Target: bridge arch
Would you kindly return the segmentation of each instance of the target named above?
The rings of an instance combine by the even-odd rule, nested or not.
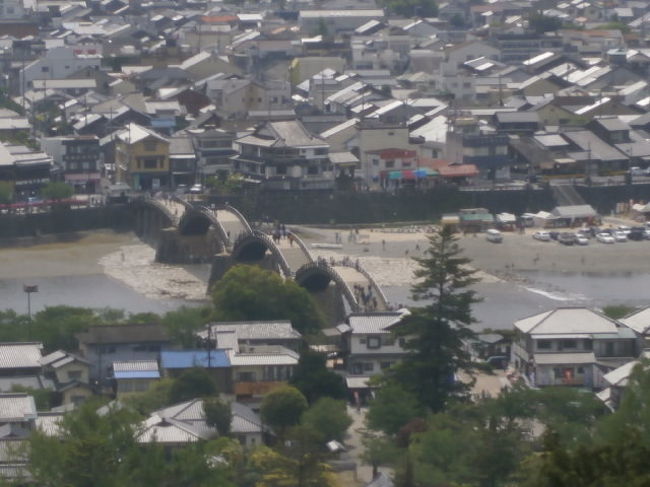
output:
[[[231,255],[234,261],[247,263],[258,262],[262,261],[268,251],[271,255],[273,260],[273,265],[279,269],[285,277],[289,277],[293,274],[282,252],[275,243],[272,238],[263,232],[256,230],[240,234],[234,242]]]
[[[349,286],[342,278],[335,269],[326,262],[322,260],[318,260],[304,265],[295,272],[294,281],[312,293],[317,293],[326,290],[331,282],[334,282],[342,295],[346,300],[350,308],[354,312],[360,311],[359,305],[355,296]]]

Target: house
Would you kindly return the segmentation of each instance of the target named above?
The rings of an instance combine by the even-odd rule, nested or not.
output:
[[[52,158],[45,153],[35,151],[25,146],[0,143],[0,181],[5,181],[13,185],[15,191],[14,198],[17,201],[26,201],[28,197],[39,195],[43,187],[47,185],[51,180]]]
[[[314,35],[321,34],[323,29],[330,34],[335,34],[341,32],[352,31],[372,20],[383,21],[385,12],[381,9],[366,9],[358,8],[353,10],[300,10],[298,17],[298,25],[302,33],[308,35]]]
[[[266,123],[250,134],[235,140],[234,144],[239,150],[239,155],[233,157],[233,170],[247,177],[263,181],[268,188],[287,190],[294,189],[331,189],[335,183],[333,169],[329,156],[329,144],[320,138],[308,132],[299,120]]]
[[[350,314],[346,323],[338,325],[337,329],[341,335],[342,343],[341,347],[346,357],[345,361],[347,370],[350,375],[371,377],[378,374],[394,365],[408,352],[403,349],[405,338],[396,339],[393,334],[393,327],[397,326],[404,317],[410,314],[406,309],[394,312]]]
[[[14,385],[36,389],[41,389],[51,385],[49,381],[43,377],[42,372],[41,360],[42,356],[42,344],[39,342],[12,342],[10,343],[0,343],[0,392],[10,392]]]
[[[94,135],[75,135],[71,136],[47,137],[41,140],[41,146],[45,153],[52,157],[54,163],[61,168],[65,182],[73,186],[76,193],[97,194],[100,190],[99,186],[101,178],[102,162],[98,137]]]
[[[240,350],[254,351],[256,347],[273,345],[284,347],[299,352],[302,342],[302,335],[293,328],[290,321],[252,321],[250,322],[220,322],[207,325],[207,329],[196,333],[202,340],[212,342],[217,349],[227,349],[235,348],[235,341]]]
[[[170,183],[171,187],[175,188],[180,184],[185,184],[188,188],[195,183],[197,174],[197,158],[193,143],[190,134],[176,134],[169,139],[169,153],[171,177]]]
[[[170,377],[174,378],[179,376],[184,372],[193,368],[201,368],[206,369],[216,382],[218,390],[224,393],[231,393],[233,389],[231,365],[227,351],[223,350],[204,350],[194,349],[192,350],[163,350],[160,354],[160,367],[165,377]]]
[[[54,80],[67,78],[74,73],[87,69],[98,70],[101,64],[102,55],[98,54],[79,54],[75,53],[75,49],[71,47],[56,47],[47,51],[45,55],[33,61],[20,70],[19,84],[21,95],[31,89],[34,80]]]
[[[457,164],[473,164],[478,168],[482,177],[489,180],[508,178],[510,173],[508,150],[509,135],[495,133],[488,130],[484,130],[476,117],[463,117],[455,120],[453,128],[447,133],[445,159]]]
[[[144,392],[148,391],[160,378],[160,373],[157,360],[131,360],[129,361],[116,361],[112,363],[113,376],[115,383],[115,389],[118,400],[127,394]]]
[[[76,334],[82,357],[90,362],[90,380],[102,387],[107,386],[107,380],[113,375],[113,362],[139,360],[158,360],[161,350],[171,343],[164,327],[157,324],[126,324],[124,325],[104,325],[90,327],[87,331]]]
[[[126,128],[118,132],[115,142],[115,153],[116,175],[117,181],[129,184],[134,190],[156,190],[169,186],[170,182],[169,140],[151,130],[131,122]]]
[[[23,438],[29,436],[30,431],[34,428],[37,415],[36,406],[33,396],[23,393],[0,393],[0,438],[4,439],[20,437]]]
[[[54,386],[54,390],[61,394],[61,401],[62,405],[79,405],[93,395],[90,387],[89,368],[89,362],[78,356],[62,350],[58,350],[43,357],[40,361],[43,368],[44,376],[53,382]]]
[[[643,360],[650,358],[650,352],[645,350],[639,360],[634,360],[626,363],[604,375],[604,379],[607,385],[607,387],[596,394],[598,398],[602,400],[613,412],[619,407],[626,388],[628,386],[630,377],[637,367],[641,364]]]
[[[206,424],[203,406],[203,399],[194,399],[153,412],[151,416],[156,416],[162,420],[156,423],[156,431],[161,431],[163,421],[169,424],[168,428],[177,435],[189,438],[202,438],[202,434],[208,437],[218,436],[219,432],[214,428]],[[264,444],[264,434],[268,433],[268,429],[264,427],[261,418],[250,407],[235,401],[230,402],[231,415],[230,436],[235,437],[244,447],[252,447]],[[192,429],[197,434],[193,437],[189,434]],[[164,437],[168,437],[167,431]]]
[[[535,386],[577,386],[595,388],[603,388],[607,385],[603,378],[606,373],[636,358],[640,351],[640,341],[636,332],[632,329],[591,309],[580,307],[568,307],[551,310],[519,320],[514,323],[517,335],[512,346],[511,364]]]
[[[626,326],[632,329],[642,337],[648,343],[650,339],[650,307],[644,307],[637,310],[620,319],[619,321]]]

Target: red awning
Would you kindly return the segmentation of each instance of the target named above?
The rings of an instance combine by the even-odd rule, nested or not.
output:
[[[402,179],[409,180],[414,180],[416,177],[413,171],[411,170],[403,170],[402,173]]]

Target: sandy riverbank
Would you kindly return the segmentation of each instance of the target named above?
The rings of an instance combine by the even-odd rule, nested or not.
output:
[[[480,271],[479,276],[485,282],[494,282],[501,279],[518,280],[517,271],[580,272],[607,274],[634,273],[650,273],[650,241],[617,243],[612,245],[601,244],[592,238],[588,246],[564,246],[555,241],[541,242],[532,238],[535,229],[528,229],[525,234],[513,233],[504,233],[503,244],[488,243],[483,234],[460,236],[460,244],[466,256],[472,260],[472,265]],[[376,278],[380,285],[402,285],[412,283],[413,273],[417,266],[411,257],[420,256],[428,245],[426,229],[422,227],[401,232],[396,229],[359,229],[358,243],[348,241],[349,232],[339,232],[342,242],[342,249],[310,249],[314,254],[327,258],[347,255],[358,260]],[[316,243],[334,243],[337,231],[332,229],[304,228],[304,238],[309,245]]]

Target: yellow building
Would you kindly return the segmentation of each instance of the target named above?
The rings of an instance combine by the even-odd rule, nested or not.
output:
[[[117,135],[115,150],[115,158],[117,182],[127,183],[131,188],[138,190],[155,190],[169,186],[170,176],[169,141],[155,132],[134,123],[131,123]]]

